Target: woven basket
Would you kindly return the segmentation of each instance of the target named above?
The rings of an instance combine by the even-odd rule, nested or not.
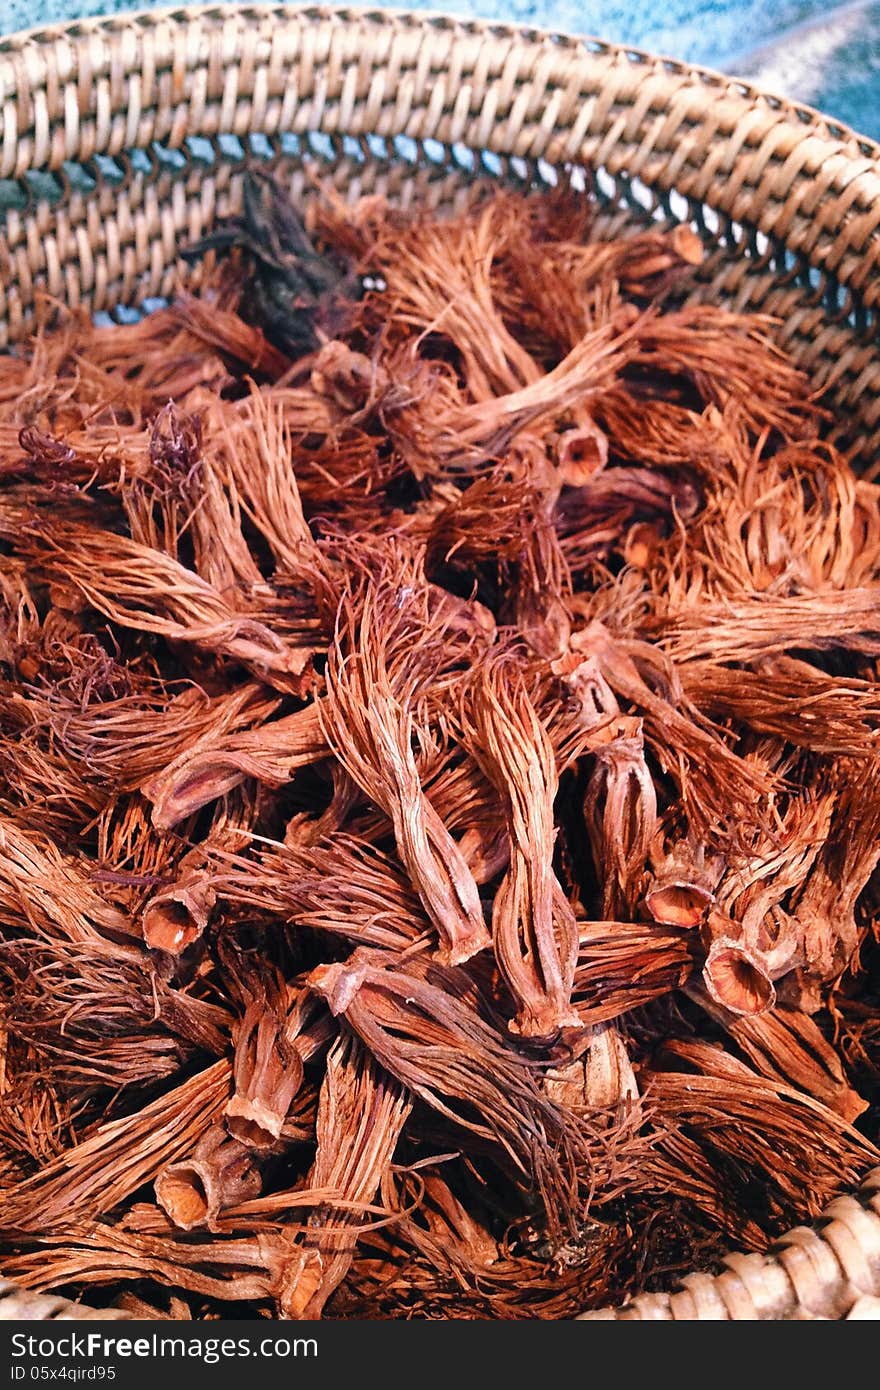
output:
[[[619,235],[650,222],[691,221],[708,247],[692,298],[776,316],[778,340],[827,392],[841,425],[840,436],[869,477],[879,471],[880,147],[812,111],[711,72],[593,40],[418,14],[272,6],[211,8],[150,12],[33,31],[0,42],[0,321],[0,347],[27,337],[50,298],[122,316],[172,293],[181,276],[197,283],[199,272],[178,260],[179,247],[204,235],[217,218],[238,210],[247,165],[273,166],[301,203],[316,195],[316,172],[349,197],[380,192],[401,203],[453,209],[478,196],[488,180],[531,186],[552,185],[564,165],[574,184],[590,168],[601,204],[600,233]],[[860,1195],[835,1203],[821,1232],[795,1231],[769,1256],[730,1256],[720,1277],[691,1276],[682,1294],[640,1297],[617,1317],[772,1318],[878,1316],[872,1299],[880,1295],[880,1169]]]

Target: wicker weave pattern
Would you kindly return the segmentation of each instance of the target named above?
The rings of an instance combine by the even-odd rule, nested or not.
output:
[[[668,216],[697,217],[712,249],[698,296],[778,315],[781,339],[820,383],[835,378],[834,403],[851,421],[851,436],[870,463],[880,420],[875,310],[880,300],[880,175],[876,146],[816,114],[706,71],[597,42],[421,15],[316,8],[224,7],[132,15],[29,33],[0,42],[0,179],[23,180],[24,206],[10,211],[0,247],[0,342],[18,339],[31,330],[36,292],[102,309],[168,293],[180,268],[176,249],[240,204],[240,168],[248,159],[279,159],[284,133],[321,133],[337,140],[333,179],[352,196],[369,190],[446,205],[461,197],[474,176],[456,164],[452,145],[500,156],[548,167],[574,162],[604,170],[619,228],[644,201]],[[422,157],[407,166],[392,143],[399,137],[444,144],[439,164]],[[230,155],[222,135],[268,137],[261,154],[247,145]],[[291,183],[301,197],[308,191],[302,152],[289,162]],[[184,145],[194,135],[212,143],[204,161]],[[369,146],[367,164],[358,156],[373,135],[385,142],[385,155]],[[97,187],[84,193],[74,175],[84,170]],[[30,176],[49,172],[50,197]],[[131,151],[148,151],[138,165]]]
[[[249,162],[274,165],[300,202],[315,195],[314,165],[350,198],[379,192],[399,202],[449,208],[478,195],[487,177],[550,182],[559,166],[591,167],[605,203],[599,230],[617,235],[648,218],[694,221],[710,250],[693,297],[775,315],[780,340],[829,395],[868,474],[878,469],[880,421],[880,148],[815,113],[713,73],[600,42],[419,14],[285,7],[226,7],[135,14],[32,32],[0,41],[0,205],[8,208],[0,234],[0,347],[32,331],[41,294],[100,311],[170,294],[179,278],[199,279],[177,253],[241,203],[242,170]],[[797,1230],[768,1255],[730,1256],[720,1276],[692,1275],[679,1294],[637,1297],[625,1310],[592,1317],[657,1318],[877,1317],[880,1295],[880,1169],[860,1198],[840,1198],[820,1231]],[[37,1296],[42,1307],[17,1316],[89,1316],[61,1300]],[[16,1306],[13,1291],[0,1285],[0,1306]]]

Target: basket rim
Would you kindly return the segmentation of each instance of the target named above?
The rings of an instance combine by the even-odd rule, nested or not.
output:
[[[880,257],[880,226],[873,220],[880,205],[880,144],[812,107],[769,92],[747,80],[706,67],[598,38],[539,27],[469,17],[445,11],[299,3],[234,3],[175,6],[135,10],[121,14],[81,18],[23,29],[0,37],[0,103],[14,103],[18,94],[15,65],[18,61],[32,91],[46,84],[33,57],[34,49],[47,49],[46,65],[55,81],[72,84],[78,76],[87,86],[96,57],[91,42],[166,28],[173,30],[242,25],[253,23],[337,25],[338,29],[368,27],[373,34],[403,32],[429,39],[431,35],[505,43],[585,63],[617,65],[622,73],[629,68],[693,91],[723,98],[739,120],[765,113],[768,127],[775,122],[786,123],[797,136],[813,140],[815,158],[835,158],[842,171],[838,187],[851,192],[865,171],[865,160],[871,163],[867,183],[871,225],[864,243],[853,249],[874,265]],[[819,264],[828,255],[826,242],[811,262]],[[0,147],[5,122],[0,116]],[[0,297],[5,287],[0,273]]]
[[[204,19],[263,18],[276,14],[280,20],[313,17],[318,22],[334,20],[442,31],[454,30],[463,34],[515,41],[550,42],[557,48],[583,54],[618,58],[636,66],[660,68],[669,75],[693,79],[701,85],[723,89],[726,96],[740,99],[745,109],[763,101],[776,114],[789,115],[796,121],[843,145],[853,144],[861,155],[880,162],[880,143],[817,108],[769,90],[743,77],[636,46],[621,44],[598,36],[534,25],[509,23],[438,9],[417,10],[395,6],[383,7],[274,2],[267,0],[244,3],[232,0],[228,3],[155,6],[108,15],[88,16],[30,27],[0,36],[0,57],[18,52],[28,45],[117,33],[130,28],[154,28],[169,22],[188,24]]]

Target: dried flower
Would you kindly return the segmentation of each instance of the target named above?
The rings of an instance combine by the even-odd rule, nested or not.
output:
[[[352,597],[343,600],[337,634],[330,651],[327,670],[327,700],[319,709],[327,738],[351,777],[390,819],[401,858],[441,939],[440,958],[458,964],[490,944],[477,888],[463,856],[423,790],[412,745],[416,733],[413,707],[420,688],[442,679],[434,660],[439,648],[432,639],[443,631],[443,622],[431,617],[424,585],[420,586],[418,573],[394,575],[393,569],[383,583],[368,586],[357,605]]]
[[[553,810],[558,783],[553,746],[530,700],[517,658],[513,653],[492,658],[478,669],[469,688],[463,716],[468,747],[502,798],[510,843],[510,863],[494,897],[492,940],[496,962],[519,1007],[510,1026],[527,1036],[551,1037],[564,1027],[580,1025],[570,1001],[577,951],[577,927],[574,914],[552,869],[555,836]]]
[[[259,1195],[262,1185],[261,1175],[254,1161],[251,1149],[232,1137],[222,1125],[215,1125],[202,1136],[190,1157],[169,1166],[160,1173],[155,1182],[156,1200],[175,1225],[186,1231],[205,1227],[215,1230],[217,1218],[224,1209]]]
[[[261,1151],[271,1150],[281,1137],[294,1100],[304,1081],[303,1056],[296,1044],[296,1031],[302,1020],[296,1009],[290,1017],[291,1006],[298,1002],[300,994],[291,991],[279,975],[265,967],[248,970],[243,982],[247,1002],[243,1014],[233,1029],[235,1048],[233,1072],[234,1092],[224,1111],[227,1126],[231,1134],[248,1147]]]
[[[230,793],[249,778],[273,787],[281,786],[290,779],[296,770],[321,761],[329,751],[322,731],[318,706],[312,703],[299,710],[273,721],[262,722],[255,728],[239,731],[220,722],[141,784],[142,791],[152,804],[152,822],[159,829],[172,829],[208,803]]]
[[[396,969],[393,955],[359,949],[347,962],[318,967],[310,979],[311,986],[327,1000],[332,1013],[343,1016],[375,1058],[425,1103],[457,1126],[465,1143],[469,1135],[488,1144],[498,1163],[511,1169],[541,1203],[551,1229],[560,1230],[581,1210],[578,1173],[590,1162],[588,1141],[565,1111],[554,1106],[541,1094],[528,1063],[504,1044],[501,1037],[467,998],[472,989],[447,967],[412,963]]]
[[[855,476],[811,383],[772,341],[772,320],[718,308],[692,280],[703,246],[689,226],[617,236],[564,176],[552,194],[490,193],[479,180],[444,217],[324,192],[299,219],[277,177],[244,175],[244,214],[214,227],[188,293],[136,322],[103,329],[77,310],[0,362],[0,1177],[3,1272],[37,1288],[98,1286],[141,1317],[254,1317],[566,1317],[713,1261],[731,1236],[757,1249],[876,1163],[880,810],[880,484]]]
[[[715,901],[715,891],[723,870],[723,862],[718,855],[707,854],[705,846],[694,842],[693,837],[685,836],[668,845],[658,844],[651,847],[652,871],[644,902],[655,922],[683,928],[697,927]]]
[[[579,948],[573,988],[573,1002],[584,1024],[595,1025],[621,1016],[633,1009],[669,993],[687,981],[694,967],[692,948],[680,932],[651,925],[610,922],[579,922]]]
[[[292,1251],[283,1271],[279,1300],[284,1316],[296,1318],[319,1318],[326,1303],[345,1276],[356,1251],[359,1224],[358,1207],[373,1202],[389,1170],[398,1139],[410,1113],[412,1103],[403,1090],[388,1078],[351,1038],[339,1038],[331,1048],[319,1102],[317,1125],[318,1148],[308,1181],[311,1188],[328,1195],[309,1220],[310,1229],[297,1250]]]
[[[164,1094],[137,1113],[106,1123],[35,1175],[4,1193],[4,1214],[8,1230],[55,1232],[80,1213],[93,1217],[128,1198],[146,1182],[153,1180],[163,1167],[191,1149],[196,1139],[219,1117],[229,1089],[230,1067],[223,1059]]]
[[[204,580],[169,556],[121,536],[99,535],[59,521],[48,529],[34,530],[27,543],[35,565],[48,581],[70,584],[85,602],[119,625],[159,634],[172,641],[191,642],[201,649],[243,663],[259,677],[292,694],[301,694],[309,687],[311,651],[287,645],[257,617],[240,611]]]

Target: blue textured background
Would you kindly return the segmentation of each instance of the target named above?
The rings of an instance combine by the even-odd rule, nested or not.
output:
[[[409,2],[413,8],[446,9],[455,13],[549,27],[572,33],[593,35],[749,77],[770,90],[808,103],[880,140],[880,0],[857,0],[837,5],[817,0],[616,0],[470,0]],[[0,0],[0,33],[71,18],[145,8],[150,0]]]

